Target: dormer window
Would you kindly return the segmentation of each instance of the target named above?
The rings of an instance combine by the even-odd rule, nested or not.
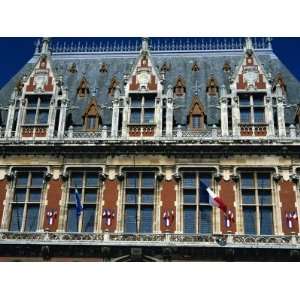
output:
[[[216,80],[212,74],[208,80],[207,84],[206,91],[207,92],[209,96],[217,96],[218,92],[219,92],[219,88]]]
[[[194,96],[189,114],[189,127],[196,130],[205,128],[205,117],[204,108],[202,104],[197,96]]]
[[[88,106],[83,116],[84,126],[86,130],[90,131],[94,131],[98,129],[102,122],[101,121],[101,116],[98,108],[97,103],[95,99],[93,99]]]
[[[90,90],[89,89],[87,80],[84,77],[80,82],[79,87],[77,89],[77,95],[80,97],[84,97],[90,94]]]
[[[195,61],[192,66],[192,71],[194,72],[198,72],[200,69],[197,63]]]
[[[184,96],[185,92],[186,94],[186,90],[185,81],[182,79],[184,78],[179,77],[176,82],[175,86],[174,87],[174,92],[176,96]]]
[[[161,66],[160,71],[160,72],[164,72],[165,73],[170,70],[171,66],[170,64],[165,63]]]
[[[147,95],[139,94],[132,94],[130,98],[131,98],[130,122],[132,124],[153,124],[154,122],[155,106],[155,95],[151,94],[145,94]]]
[[[109,89],[108,87],[108,92],[109,96],[113,97],[115,90],[117,87],[119,83],[118,82],[116,78],[114,77],[113,77],[110,84]]]
[[[77,73],[77,67],[75,63],[72,63],[70,67],[69,68],[69,72],[73,74]]]
[[[261,124],[265,123],[265,113],[264,94],[260,93],[248,94],[250,93],[241,93],[239,94],[240,116],[240,122],[243,124]]]
[[[43,125],[48,123],[48,119],[50,102],[52,95],[45,95],[41,96],[35,95],[28,95],[26,96],[27,100],[27,104],[25,116],[24,125]]]
[[[107,73],[108,72],[108,68],[107,64],[103,63],[102,63],[99,70],[100,73]]]

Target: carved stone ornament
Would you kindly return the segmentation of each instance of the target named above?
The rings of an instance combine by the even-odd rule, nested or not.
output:
[[[276,182],[278,182],[282,179],[282,175],[278,174],[274,174],[273,176],[273,180]]]
[[[159,182],[161,182],[164,178],[165,177],[164,174],[160,173],[159,174],[158,173],[156,177]]]
[[[105,181],[108,177],[108,175],[104,173],[100,173],[99,176],[101,181]]]
[[[231,175],[230,176],[231,180],[235,182],[238,182],[240,179],[239,175],[233,174]]]
[[[116,175],[116,177],[121,183],[123,181],[125,177],[123,173],[119,173],[121,174]]]
[[[215,178],[216,182],[220,182],[222,180],[223,176],[224,175],[219,174],[215,174],[214,176],[214,180]]]
[[[292,180],[292,182],[297,183],[299,180],[299,176],[297,174],[293,174],[291,175],[290,176],[290,180]]]
[[[47,181],[49,181],[53,176],[53,174],[48,172],[44,175],[44,180]]]
[[[14,174],[12,173],[7,173],[9,174],[5,174],[5,179],[10,182],[11,181],[14,179]]]
[[[173,173],[173,178],[174,178],[176,182],[177,180],[177,182],[181,180],[181,175],[179,173],[175,173],[174,175]]]

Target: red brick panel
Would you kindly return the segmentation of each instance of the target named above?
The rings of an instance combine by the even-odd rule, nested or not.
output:
[[[157,84],[155,82],[155,75],[151,75],[151,78],[149,83],[148,84],[148,89],[151,90],[155,90],[156,92],[157,88]]]
[[[286,213],[292,212],[296,212],[297,210],[295,205],[296,201],[296,195],[294,189],[295,184],[291,181],[284,181],[282,180],[279,184],[280,188],[279,197],[280,197],[281,207],[282,229],[283,233],[285,234],[298,233],[299,231],[298,220],[293,220],[292,225],[293,223],[293,227],[291,228],[288,227],[288,223],[286,217]]]
[[[173,179],[169,181],[165,180],[164,180],[162,184],[161,199],[162,203],[160,215],[161,215],[161,219],[160,226],[161,232],[175,232],[176,228],[176,209],[175,205],[176,199],[176,191],[175,189],[176,185],[176,181]],[[164,214],[165,212],[169,212],[171,218],[171,222],[169,228],[165,223],[164,218]],[[174,215],[172,216],[171,214],[173,211]]]
[[[0,179],[0,224],[2,223],[2,219],[4,208],[4,203],[3,203],[6,197],[7,185],[7,181],[6,179],[2,179],[1,181]]]
[[[237,85],[237,89],[238,89],[242,90],[247,88],[247,85],[244,81],[243,75],[241,74],[239,74],[238,79]]]
[[[266,84],[263,80],[263,74],[259,74],[259,80],[255,83],[256,87],[256,88],[261,89],[266,89]]]
[[[232,180],[226,181],[223,178],[220,183],[220,196],[223,200],[229,211],[230,209],[233,214],[234,220],[234,222],[230,222],[231,226],[230,227],[226,227],[226,222],[224,214],[221,210],[220,212],[221,232],[225,234],[228,233],[235,233],[236,231],[236,211],[234,206],[235,198],[235,194],[234,187],[235,183]]]
[[[102,220],[102,224],[101,229],[104,231],[114,232],[116,230],[117,220],[117,211],[118,191],[118,182],[116,179],[112,180],[107,179],[104,183],[103,188],[104,188],[103,193],[103,198],[104,204],[102,210],[103,213],[105,209],[109,209],[113,216],[111,220],[111,224],[109,227],[106,223],[105,217],[101,216]]]
[[[62,185],[63,183],[61,179],[51,179],[48,184],[48,188],[47,199],[48,203],[46,208],[44,222],[44,229],[46,229],[53,232],[57,230],[58,226],[58,221],[60,209],[59,203],[61,199],[62,193]],[[49,225],[48,222],[47,212],[51,212],[55,214],[55,216],[53,216],[53,221],[52,225]]]
[[[129,86],[129,90],[131,90],[135,91],[139,89],[139,83],[137,81],[136,75],[133,75],[132,77],[132,81],[130,85]]]

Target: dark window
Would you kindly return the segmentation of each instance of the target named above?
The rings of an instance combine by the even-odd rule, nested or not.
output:
[[[208,172],[200,172],[183,172],[183,229],[184,233],[189,234],[207,234],[212,233],[212,208],[209,202],[209,197],[206,188],[212,185],[212,173]]]
[[[132,94],[131,97],[130,121],[130,123],[137,124],[150,124],[154,123],[155,107],[155,99],[156,95],[154,94],[145,95],[141,94]]]
[[[70,174],[69,195],[68,202],[68,208],[66,230],[68,232],[95,232],[96,208],[99,202],[100,184],[99,171],[86,171],[72,171]],[[83,210],[78,217],[77,215],[76,204],[76,191],[77,191]]]
[[[39,213],[43,195],[44,176],[44,172],[39,170],[33,171],[17,171],[14,189],[14,195],[12,203],[11,212],[9,231],[24,231],[33,232],[38,229]]]
[[[192,127],[195,128],[201,128],[201,116],[199,115],[193,115],[192,118]]]
[[[124,231],[128,233],[151,233],[153,230],[153,213],[155,197],[155,173],[150,171],[141,171],[137,172],[126,172],[125,189],[125,204],[124,227]]]
[[[243,212],[244,222],[244,234],[257,234],[268,235],[273,234],[273,214],[272,197],[271,176],[271,172],[241,172],[241,191]]]
[[[49,109],[51,97],[51,95],[47,95],[39,96],[34,95],[32,96],[27,96],[27,105],[25,117],[25,125],[43,125],[48,123]]]

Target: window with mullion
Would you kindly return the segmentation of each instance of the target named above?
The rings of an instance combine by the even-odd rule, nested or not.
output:
[[[130,119],[130,123],[137,124],[150,124],[154,123],[155,105],[155,94],[143,95],[142,94],[134,95],[132,93],[131,98]]]
[[[182,182],[183,186],[182,193],[183,191],[183,232],[187,234],[209,234],[213,232],[212,223],[212,208],[209,202],[209,197],[206,188],[212,185],[212,173],[208,172],[200,171],[192,172],[183,172],[183,178]]]
[[[97,205],[99,202],[100,188],[100,184],[99,171],[95,170],[90,170],[86,171],[74,171],[70,172],[68,206],[66,232],[94,232],[95,228],[96,213]],[[76,192],[78,194],[83,211],[77,216],[76,201]]]
[[[241,172],[241,190],[242,204],[244,227],[244,234],[254,234],[269,235],[273,234],[273,208],[271,180],[271,172],[255,171],[257,172]]]
[[[47,124],[48,122],[49,109],[50,103],[51,95],[45,95],[37,97],[36,95],[31,95],[27,97],[27,102],[26,113],[24,123],[26,125],[40,125]]]
[[[124,233],[153,233],[153,217],[155,197],[156,186],[155,179],[155,172],[147,171],[140,171],[136,172],[126,172],[125,186],[124,211]]]
[[[38,229],[38,225],[40,209],[41,204],[43,196],[44,172],[37,170],[32,171],[17,171],[14,186],[14,193],[11,205],[11,209],[9,231],[17,231],[34,232]]]
[[[260,93],[256,93],[250,94],[247,93],[243,94],[239,94],[240,117],[240,119],[241,123],[250,124],[265,123],[265,111],[264,98],[264,94]]]

